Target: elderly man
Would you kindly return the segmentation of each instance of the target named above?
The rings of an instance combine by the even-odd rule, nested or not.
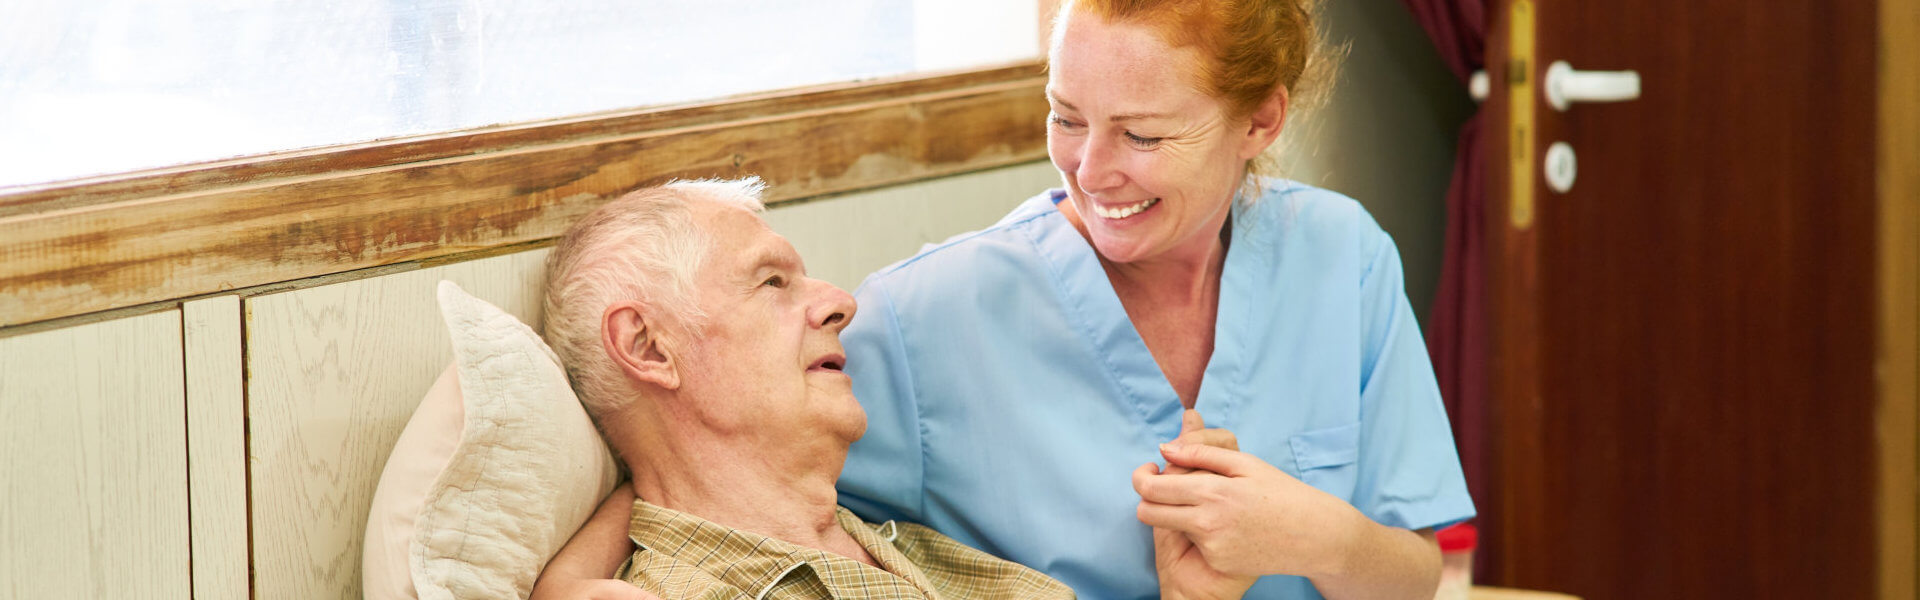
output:
[[[838,335],[855,313],[853,297],[828,283],[809,278],[795,249],[761,221],[758,181],[678,182],[631,193],[592,212],[569,231],[550,256],[545,330],[589,412],[633,475],[628,535],[638,546],[614,580],[581,581],[578,576],[604,576],[616,567],[606,563],[598,574],[545,572],[538,596],[645,597],[631,585],[663,597],[802,598],[1072,597],[1070,589],[1030,569],[993,557],[916,524],[868,525],[837,504],[835,485],[850,445],[865,433],[866,416],[852,394]],[[593,532],[591,523],[566,550],[586,556],[619,556],[592,541],[621,538]],[[555,591],[551,580],[582,587]]]

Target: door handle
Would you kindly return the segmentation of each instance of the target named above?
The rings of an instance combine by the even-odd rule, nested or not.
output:
[[[1640,77],[1636,71],[1576,71],[1565,61],[1556,61],[1548,67],[1543,87],[1548,103],[1558,111],[1566,111],[1572,102],[1615,102],[1637,99],[1641,92]]]

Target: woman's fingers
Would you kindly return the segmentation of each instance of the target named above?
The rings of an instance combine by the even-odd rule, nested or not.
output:
[[[1231,477],[1245,476],[1266,464],[1258,459],[1235,450],[1214,446],[1182,443],[1176,442],[1161,445],[1160,450],[1170,467],[1175,466],[1208,471]]]
[[[1171,505],[1143,501],[1138,504],[1136,512],[1138,520],[1151,527],[1159,528],[1186,533],[1192,533],[1198,529],[1198,523],[1202,516],[1202,509],[1196,507]]]
[[[1174,473],[1171,466],[1167,472],[1161,472],[1155,464],[1149,463],[1135,470],[1132,479],[1133,488],[1146,501],[1159,504],[1189,506],[1219,499],[1217,491],[1222,479],[1219,475],[1204,472]]]

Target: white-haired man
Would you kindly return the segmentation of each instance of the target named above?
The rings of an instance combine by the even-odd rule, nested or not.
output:
[[[537,591],[539,596],[643,597],[627,583],[662,597],[797,598],[1072,597],[1068,588],[1026,567],[992,557],[918,525],[868,525],[837,505],[835,488],[849,445],[865,433],[866,416],[853,396],[838,335],[855,313],[854,299],[840,288],[808,277],[797,251],[758,217],[760,187],[757,180],[673,183],[628,194],[594,211],[570,229],[549,258],[545,335],[563,361],[584,404],[633,475],[628,535],[638,546],[613,580],[588,581],[585,588]],[[577,573],[555,574],[551,567],[541,580],[580,584]],[[566,550],[590,556],[620,556],[578,543]],[[585,530],[576,539],[621,539]]]

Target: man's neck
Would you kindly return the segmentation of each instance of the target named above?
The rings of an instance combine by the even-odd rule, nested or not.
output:
[[[838,523],[836,482],[845,458],[845,447],[838,452],[789,452],[763,453],[741,452],[752,444],[681,439],[668,442],[629,461],[635,494],[651,504],[693,515],[730,528],[752,532],[802,546],[829,551],[871,564],[877,563]]]

